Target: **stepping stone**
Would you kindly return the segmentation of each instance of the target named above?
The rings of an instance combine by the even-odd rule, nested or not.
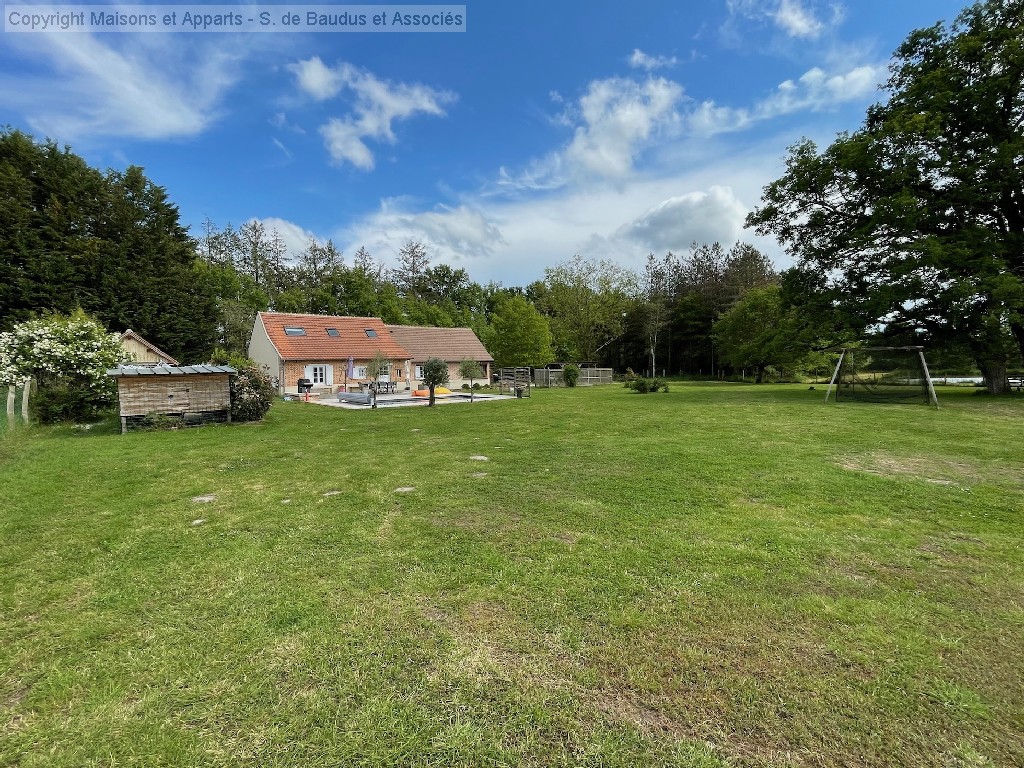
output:
[[[399,487],[393,490],[396,493],[408,493],[414,491],[415,487],[408,486],[406,487]]]
[[[212,494],[202,495],[194,497],[190,500],[194,503],[208,503],[213,502],[216,498],[216,496]]]
[[[472,455],[474,456],[469,456],[470,460],[479,461],[489,461],[489,458],[485,456],[481,455]]]

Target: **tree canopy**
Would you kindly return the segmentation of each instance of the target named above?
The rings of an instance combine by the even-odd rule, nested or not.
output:
[[[871,107],[860,130],[842,135],[822,153],[807,139],[790,148],[784,176],[765,187],[762,205],[747,220],[761,234],[773,234],[797,260],[797,269],[807,275],[802,302],[831,314],[837,328],[858,333],[881,329],[895,341],[966,344],[994,393],[1005,387],[1007,365],[1019,364],[1024,346],[1024,5],[1020,0],[988,0],[968,7],[948,30],[940,24],[912,32],[896,52],[888,82],[889,100]]]
[[[522,296],[510,296],[498,305],[493,315],[490,332],[484,340],[498,367],[531,366],[543,365],[553,360],[552,337],[547,319],[540,314],[537,309]]]
[[[429,406],[435,405],[435,391],[436,387],[445,385],[449,380],[449,372],[447,363],[439,358],[435,357],[430,357],[424,363],[422,367],[423,381],[427,386],[429,390]]]
[[[473,282],[465,269],[432,263],[429,247],[411,240],[402,249],[393,270],[360,247],[348,262],[335,243],[311,238],[300,253],[290,253],[280,234],[254,218],[237,227],[205,221],[196,239],[190,238],[165,190],[148,179],[140,167],[104,172],[91,168],[72,151],[10,129],[0,133],[0,331],[48,311],[69,312],[81,306],[114,331],[131,328],[184,363],[206,361],[215,348],[245,356],[256,312],[267,311],[378,317],[391,324],[473,328],[501,366],[542,365],[556,358],[566,362],[592,361],[618,368],[647,366],[697,374],[719,368],[712,342],[712,325],[748,288],[774,280],[774,271],[764,255],[749,245],[694,244],[687,255],[650,256],[651,275],[616,263],[575,256],[544,271],[544,278],[523,288]]]
[[[46,310],[67,313],[80,307],[113,330],[133,329],[172,355],[183,360],[202,360],[212,351],[216,321],[215,297],[210,285],[198,277],[196,254],[191,241],[165,191],[146,178],[141,168],[130,166],[125,170],[103,173],[89,167],[80,157],[52,142],[39,143],[18,130],[0,130],[0,331]]]

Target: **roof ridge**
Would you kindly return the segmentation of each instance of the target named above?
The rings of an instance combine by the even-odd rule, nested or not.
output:
[[[385,323],[380,317],[370,316],[332,315],[325,315],[310,313],[276,312],[276,311],[260,311],[259,316],[294,317],[304,317],[321,319],[326,320],[335,319],[358,320],[374,320]]]

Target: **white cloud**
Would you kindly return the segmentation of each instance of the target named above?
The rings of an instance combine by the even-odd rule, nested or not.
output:
[[[90,136],[120,136],[148,139],[161,139],[199,135],[218,117],[221,99],[241,76],[240,62],[248,53],[249,40],[216,43],[202,35],[174,36],[173,41],[164,35],[112,35],[103,40],[84,31],[66,31],[59,34],[35,35],[8,35],[8,43],[20,47],[29,57],[46,62],[52,72],[32,77],[0,75],[0,102],[23,113],[35,131],[63,140],[79,139]]]
[[[655,135],[673,133],[679,122],[677,107],[683,96],[683,89],[678,83],[662,78],[652,78],[642,82],[621,78],[592,81],[587,92],[579,101],[579,116],[582,120],[564,154],[567,162],[575,171],[606,178],[623,178],[633,171],[633,161]]]
[[[484,192],[485,196],[500,195],[513,197],[556,190],[570,184],[598,180],[622,182],[636,174],[639,159],[645,151],[694,138],[703,138],[743,130],[780,116],[805,111],[825,111],[838,105],[867,98],[887,72],[884,63],[852,65],[848,71],[830,73],[816,66],[794,80],[785,80],[763,99],[749,106],[734,107],[707,100],[696,104],[686,98],[681,84],[664,78],[631,79],[615,78],[592,81],[581,99],[559,115],[559,121],[573,128],[573,138],[565,147],[530,160],[523,169],[499,168],[498,177]]]
[[[816,67],[804,73],[796,82],[788,80],[779,85],[775,93],[758,105],[758,113],[767,118],[804,109],[821,110],[840,103],[862,99],[874,92],[887,71],[884,64],[858,66],[845,73],[830,74]]]
[[[677,57],[656,56],[652,56],[645,53],[639,49],[634,49],[629,59],[629,63],[631,67],[644,69],[650,71],[661,68],[666,68],[675,66],[678,62]]]
[[[710,100],[701,103],[686,115],[687,126],[695,135],[706,136],[744,129],[753,123],[801,111],[823,111],[843,103],[864,99],[874,92],[887,71],[884,64],[859,65],[846,72],[830,74],[817,67],[810,69],[797,79],[784,81],[768,96],[749,108],[736,108],[721,106]]]
[[[776,24],[791,37],[816,38],[825,30],[825,25],[815,16],[813,12],[801,5],[800,0],[781,0],[777,9],[773,15]]]
[[[359,125],[348,120],[333,118],[319,129],[324,139],[326,148],[333,159],[339,163],[346,161],[358,168],[364,170],[372,170],[375,164],[374,154],[362,139],[370,135]]]
[[[290,256],[294,258],[304,251],[310,239],[314,238],[323,243],[327,238],[318,237],[311,231],[287,220],[276,217],[252,218],[247,223],[258,220],[263,226],[269,238],[275,230],[287,248]]]
[[[344,84],[341,73],[324,65],[319,57],[315,56],[310,59],[288,65],[288,70],[295,74],[298,86],[307,94],[320,101],[333,97],[340,91]]]
[[[678,108],[685,98],[683,88],[676,82],[661,77],[642,80],[614,78],[591,81],[584,96],[564,110],[553,122],[573,129],[573,138],[565,147],[529,161],[523,170],[511,170],[504,166],[499,169],[499,176],[488,192],[510,195],[557,189],[572,181],[626,179],[634,172],[636,159],[659,139],[675,136],[681,124]]]
[[[735,195],[729,186],[712,186],[707,192],[696,191],[668,198],[646,211],[640,216],[619,228],[615,235],[640,244],[643,249],[658,252],[672,251],[679,252],[694,242],[714,242],[731,243],[738,238],[743,228],[743,222],[748,209]]]
[[[287,159],[292,160],[292,154],[288,149],[279,139],[272,137],[272,143],[279,149],[280,149]]]
[[[838,26],[844,18],[844,11],[841,4],[827,0],[727,0],[728,17],[719,30],[730,45],[740,45],[749,34],[741,34],[740,21],[752,22],[759,25],[772,25],[789,38],[813,40],[822,37],[825,32]]]
[[[748,205],[759,199],[762,187],[776,176],[786,139],[775,137],[742,150],[701,141],[700,151],[683,163],[671,160],[661,176],[637,175],[623,181],[566,185],[559,189],[514,196],[467,195],[460,205],[418,212],[412,200],[384,200],[379,209],[338,233],[335,240],[350,254],[363,245],[376,257],[392,263],[399,249],[411,238],[426,243],[434,260],[466,268],[473,280],[483,283],[493,280],[520,286],[543,277],[544,269],[580,253],[588,258],[610,259],[628,268],[640,269],[648,252],[683,251],[694,241],[731,243],[740,238],[756,244],[775,259],[782,255],[777,245],[741,229]]]
[[[375,156],[365,140],[371,140],[393,144],[396,140],[392,125],[395,121],[409,118],[419,113],[437,116],[445,115],[444,106],[455,101],[457,96],[448,91],[434,89],[422,84],[391,83],[343,61],[333,68],[324,65],[317,56],[288,66],[295,75],[297,83],[302,90],[317,100],[325,100],[350,91],[354,98],[353,114],[339,118],[332,118],[319,129],[333,161],[340,163],[348,162],[364,171],[374,168]]]
[[[426,245],[433,261],[459,264],[469,259],[485,259],[493,254],[496,249],[508,245],[498,224],[478,207],[469,205],[439,206],[434,210],[422,212],[404,210],[401,200],[385,200],[378,211],[360,221],[341,236],[352,251],[364,246],[377,258],[393,257],[407,241],[416,240]]]

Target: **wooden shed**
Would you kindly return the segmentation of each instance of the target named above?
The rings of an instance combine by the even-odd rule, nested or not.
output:
[[[131,422],[140,422],[150,415],[181,418],[184,423],[203,423],[211,421],[230,421],[230,376],[238,372],[229,366],[200,365],[190,366],[157,365],[153,366],[126,364],[107,371],[107,375],[117,378],[122,432],[126,432]]]

